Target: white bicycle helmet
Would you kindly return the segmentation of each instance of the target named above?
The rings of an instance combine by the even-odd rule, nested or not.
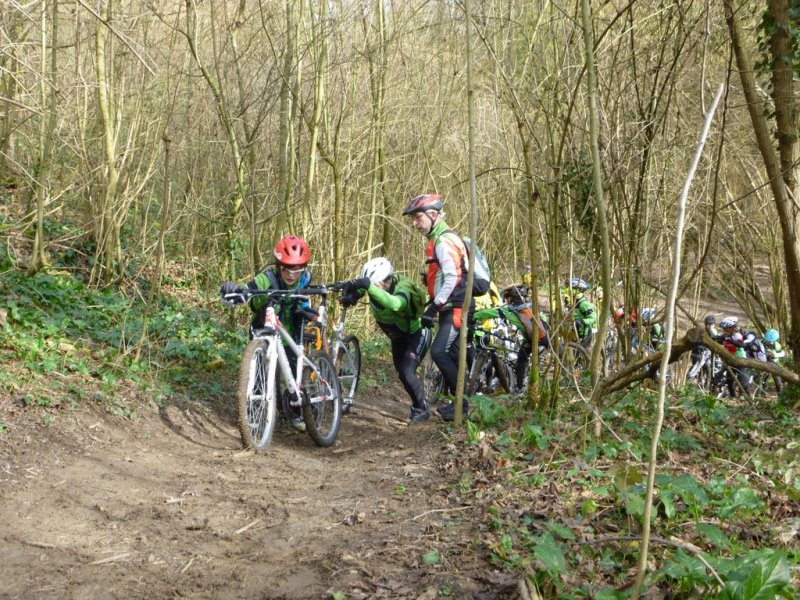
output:
[[[384,257],[377,257],[367,262],[363,267],[361,273],[361,277],[368,277],[373,285],[383,281],[392,276],[393,272],[393,267],[390,261]]]
[[[720,328],[725,329],[736,327],[738,323],[738,318],[734,316],[727,316],[720,323]]]

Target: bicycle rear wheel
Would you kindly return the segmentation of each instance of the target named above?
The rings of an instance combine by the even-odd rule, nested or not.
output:
[[[355,335],[348,335],[342,339],[341,343],[337,349],[335,364],[337,371],[341,391],[345,404],[351,404],[353,400],[360,380],[361,360],[360,342]]]
[[[512,382],[516,382],[516,375],[514,371],[495,351],[481,350],[474,355],[472,366],[468,374],[467,383],[465,390],[466,394],[470,396],[478,394],[490,394],[496,391],[498,385],[507,393],[513,393]],[[497,385],[493,385],[495,376],[497,380]]]
[[[712,382],[712,372],[710,363],[706,362],[697,368],[696,373],[692,379],[697,387],[708,392],[711,388]],[[690,377],[692,374],[690,370]]]
[[[240,366],[238,387],[239,428],[243,446],[251,449],[258,453],[263,452],[270,443],[277,419],[276,408],[276,395],[274,371],[274,363],[270,365],[267,353],[268,345],[263,339],[253,339],[245,349]]]
[[[498,353],[494,353],[492,357],[495,372],[499,382],[499,384],[506,393],[514,393],[517,379],[516,370],[516,366],[510,363]]]
[[[303,371],[302,391],[304,396],[303,415],[307,432],[317,445],[323,447],[330,447],[335,441],[339,430],[342,413],[342,404],[340,387],[336,369],[330,357],[322,352],[314,354],[310,359],[316,367],[316,372],[306,364]]]

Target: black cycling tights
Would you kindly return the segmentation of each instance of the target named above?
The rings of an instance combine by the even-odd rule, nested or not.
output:
[[[455,327],[453,320],[453,310],[439,312],[439,327],[431,347],[431,355],[434,362],[441,372],[444,378],[446,391],[451,394],[455,392],[458,376],[458,341],[459,329]]]
[[[419,355],[422,349],[425,330],[421,329],[414,333],[390,337],[392,357],[394,365],[403,386],[411,398],[413,407],[422,409],[425,405],[423,386],[416,373],[419,362]]]

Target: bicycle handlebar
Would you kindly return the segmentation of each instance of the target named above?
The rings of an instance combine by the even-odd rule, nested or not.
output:
[[[311,296],[317,295],[325,298],[329,292],[340,292],[347,282],[332,282],[334,283],[316,285],[304,288],[286,289],[276,289],[272,288],[264,289],[259,289],[245,288],[238,292],[225,294],[221,295],[221,300],[229,304],[234,304],[243,303],[255,296],[268,296],[289,297],[307,299]]]
[[[312,288],[299,288],[291,290],[267,289],[266,290],[245,288],[240,291],[221,295],[222,301],[232,305],[243,303],[256,296],[279,297],[290,297],[303,299],[307,299],[312,295],[326,295],[328,291],[325,287],[316,287]]]
[[[341,291],[348,282],[344,281],[345,282],[339,281],[341,282],[335,282],[327,284],[323,284],[322,288],[323,287],[327,288],[330,291],[337,292]]]

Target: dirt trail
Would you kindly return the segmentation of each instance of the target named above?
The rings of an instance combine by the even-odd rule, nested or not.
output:
[[[476,557],[469,508],[460,506],[452,489],[453,460],[447,461],[446,440],[437,419],[410,428],[405,423],[409,403],[398,384],[361,391],[357,408],[345,419],[335,448],[318,449],[306,434],[291,433],[279,426],[268,454],[259,456],[243,451],[231,415],[217,414],[202,402],[167,405],[133,422],[92,410],[58,411],[54,426],[41,425],[41,415],[0,396],[0,411],[8,429],[0,439],[0,598],[325,598],[338,590],[349,598],[434,598],[440,589],[451,591],[454,597],[512,598],[514,582]],[[442,565],[422,565],[421,555],[434,548],[442,554]]]

